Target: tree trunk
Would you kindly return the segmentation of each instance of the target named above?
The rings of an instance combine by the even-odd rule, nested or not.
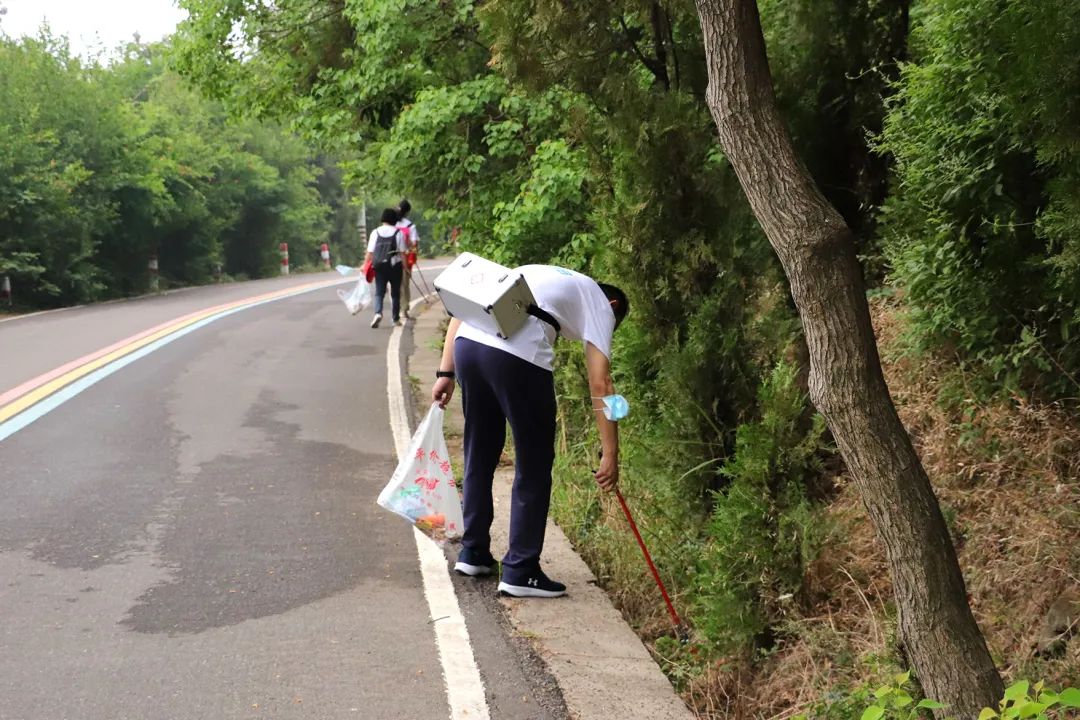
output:
[[[948,714],[961,718],[975,718],[983,706],[994,706],[1003,692],[1002,682],[968,606],[963,577],[942,515],[927,476],[894,407],[882,373],[852,232],[821,193],[798,157],[776,106],[756,0],[696,0],[704,37],[709,76],[707,100],[717,126],[720,142],[739,178],[753,210],[783,264],[801,318],[810,355],[810,398],[828,423],[885,550],[891,572],[899,614],[899,634],[905,650],[928,696],[949,706]]]

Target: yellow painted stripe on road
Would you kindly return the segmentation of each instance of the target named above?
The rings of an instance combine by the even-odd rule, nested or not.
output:
[[[154,333],[127,344],[110,353],[78,367],[30,391],[4,406],[0,408],[0,424],[11,418],[82,377],[149,344],[207,318],[242,306],[252,304],[295,293],[302,289],[310,289],[317,284],[329,286],[340,283],[340,280],[301,285],[217,306],[187,317]]]
[[[0,422],[3,422],[85,375],[138,349],[165,336],[190,325],[215,313],[207,312],[184,322],[172,325],[158,332],[122,347],[111,353],[72,370],[24,395],[0,409]]]

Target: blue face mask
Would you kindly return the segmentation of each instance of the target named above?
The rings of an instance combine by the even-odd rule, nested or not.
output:
[[[616,422],[626,417],[629,412],[629,403],[623,396],[616,394],[603,397],[594,397],[591,399],[603,401],[604,406],[602,409],[604,415],[608,420]]]

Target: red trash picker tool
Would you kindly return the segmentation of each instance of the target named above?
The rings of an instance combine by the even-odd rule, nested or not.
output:
[[[677,613],[640,533],[626,502],[619,489],[615,488],[614,492],[647,563],[653,577],[660,591],[663,598],[679,639],[684,643],[689,640],[689,632]]]

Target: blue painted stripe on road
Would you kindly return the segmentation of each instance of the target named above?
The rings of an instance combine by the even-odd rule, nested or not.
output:
[[[85,390],[137,360],[200,328],[218,320],[251,308],[308,293],[329,288],[339,283],[310,288],[230,309],[208,317],[162,338],[99,369],[74,382],[25,410],[21,413],[0,424],[0,442],[26,427]]]

